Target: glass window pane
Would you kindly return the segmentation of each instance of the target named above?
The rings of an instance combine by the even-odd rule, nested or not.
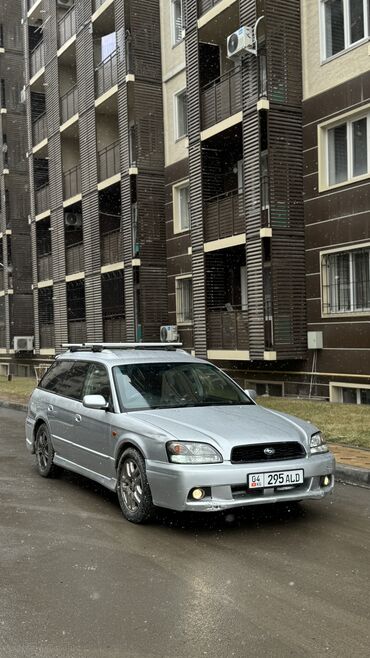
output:
[[[361,401],[361,404],[370,404],[370,389],[361,389],[360,397]]]
[[[82,392],[87,372],[90,364],[81,362],[77,362],[73,364],[73,365],[67,377],[64,378],[63,383],[58,392],[68,397],[78,400],[82,400]]]
[[[110,401],[111,397],[111,391],[108,373],[106,369],[103,365],[97,364],[93,364],[90,368],[84,392],[84,395],[102,395],[106,401]]]
[[[354,43],[364,37],[364,5],[363,0],[350,0],[349,4],[350,20],[350,33],[351,43]]]
[[[332,185],[348,180],[348,165],[347,142],[347,124],[343,124],[328,131],[328,149],[329,171],[329,184]]]
[[[347,311],[350,310],[351,305],[350,300],[350,264],[349,253],[337,254],[330,256],[328,260],[329,266],[329,294],[330,312],[334,313]]]
[[[182,35],[183,28],[182,7],[182,0],[173,0],[173,24],[174,42],[175,44],[182,40],[183,36]]]
[[[357,390],[353,388],[344,388],[342,389],[343,397],[343,403],[356,404],[357,402]]]
[[[370,250],[366,251],[358,251],[353,254],[354,289],[354,305],[356,310],[365,310],[370,308],[370,287],[369,283],[370,261]]]
[[[189,229],[189,186],[185,186],[187,187],[180,188],[179,192],[180,220],[180,226],[181,230]]]
[[[192,278],[187,278],[185,279],[178,279],[176,283],[177,309],[177,322],[181,323],[190,322],[192,321]]]
[[[39,387],[55,393],[62,393],[64,379],[69,376],[73,363],[69,361],[59,361],[55,362],[47,372],[41,381]]]
[[[344,21],[343,0],[326,0],[325,5],[325,24],[326,46],[326,57],[329,57],[339,52],[345,48]]]
[[[367,173],[368,168],[367,159],[367,118],[363,118],[353,122],[352,126],[353,144],[353,176],[358,176]]]
[[[102,36],[101,41],[101,60],[104,60],[116,50],[116,33],[112,31],[112,33]]]
[[[187,101],[186,90],[177,96],[177,106],[178,132],[177,137],[179,138],[187,134]]]

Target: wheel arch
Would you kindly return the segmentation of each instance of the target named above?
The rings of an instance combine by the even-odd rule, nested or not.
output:
[[[117,470],[122,455],[127,448],[132,448],[138,451],[144,460],[146,460],[146,456],[142,446],[138,440],[134,437],[127,437],[122,439],[118,445],[116,450],[115,461],[115,469]]]

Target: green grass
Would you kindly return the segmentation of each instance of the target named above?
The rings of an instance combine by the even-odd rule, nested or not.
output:
[[[14,377],[8,382],[6,377],[0,375],[0,399],[8,401],[27,404],[29,397],[36,385],[36,378]]]
[[[265,397],[258,397],[258,403],[262,406],[293,415],[313,423],[322,431],[327,441],[355,447],[370,448],[370,407],[365,405],[340,404],[283,398]]]

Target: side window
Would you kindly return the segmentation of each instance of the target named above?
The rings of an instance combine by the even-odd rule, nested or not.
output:
[[[112,402],[110,382],[109,381],[109,376],[106,368],[101,364],[91,364],[88,374],[84,391],[84,395],[102,395],[108,403]]]
[[[68,373],[68,377],[66,377],[62,384],[60,393],[68,397],[78,400],[82,400],[82,394],[85,381],[89,368],[89,364],[85,362],[74,362],[71,369]]]
[[[54,393],[64,394],[62,390],[64,380],[66,376],[70,371],[73,365],[73,363],[69,361],[56,361],[47,372],[42,379],[39,385],[40,388],[47,390]]]

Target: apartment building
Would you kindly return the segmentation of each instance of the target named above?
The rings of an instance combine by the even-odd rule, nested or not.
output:
[[[165,245],[163,125],[159,9],[158,0],[28,0],[24,18],[29,167],[31,184],[31,221],[35,351],[38,356],[51,356],[63,342],[143,340],[158,340],[159,328],[167,319],[167,299]]]
[[[304,255],[304,221],[302,195],[302,95],[299,3],[253,0],[173,0],[161,3],[162,58],[164,101],[166,208],[169,320],[178,327],[182,341],[198,355],[215,361],[243,382],[265,383],[283,379],[283,369],[296,371],[307,357]],[[257,51],[234,58],[227,57],[227,38],[244,25],[256,30]]]
[[[334,401],[370,404],[370,141],[369,0],[323,0],[319,2],[302,2],[304,146],[304,172],[308,329],[317,336],[318,350],[312,352],[313,361],[307,363],[307,370],[312,369],[317,393]]]
[[[7,372],[9,361],[14,359],[14,348],[17,348],[17,337],[33,335],[32,295],[31,290],[31,261],[29,255],[29,226],[28,221],[29,209],[28,172],[26,156],[27,133],[25,122],[25,108],[21,98],[21,92],[23,85],[23,49],[21,25],[21,3],[3,1],[0,5],[0,237],[0,368],[2,372]],[[28,353],[32,353],[32,343],[28,347]]]

